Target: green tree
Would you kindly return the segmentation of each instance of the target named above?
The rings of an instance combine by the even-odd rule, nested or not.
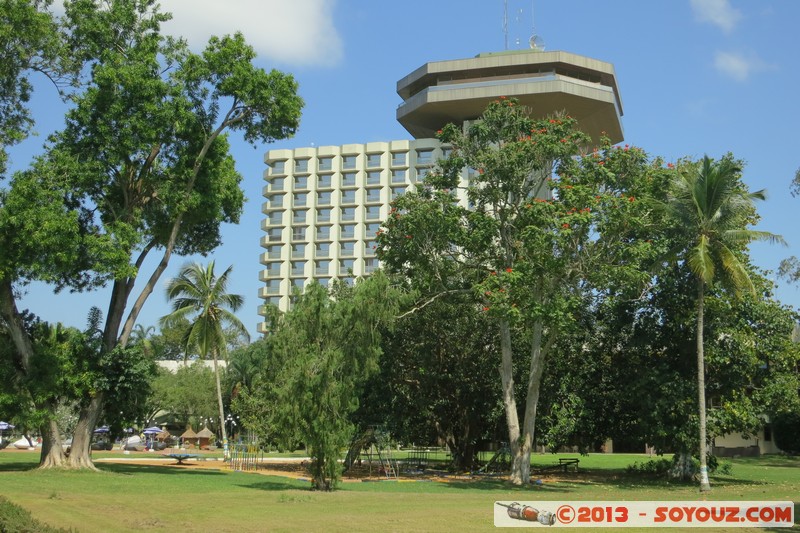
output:
[[[452,146],[452,153],[426,180],[426,186],[400,197],[385,225],[387,230],[379,236],[380,256],[389,272],[405,276],[422,297],[416,308],[422,308],[430,302],[454,294],[472,294],[473,304],[491,317],[499,341],[501,358],[500,377],[509,443],[514,457],[510,481],[516,484],[528,483],[537,407],[544,366],[563,327],[571,321],[571,310],[581,303],[579,285],[591,277],[602,277],[612,264],[634,286],[644,281],[634,258],[648,245],[625,237],[638,223],[644,210],[626,177],[625,166],[642,157],[640,150],[612,150],[610,146],[576,158],[589,139],[578,130],[575,120],[565,116],[532,121],[529,111],[512,99],[500,99],[490,104],[480,118],[463,129],[448,124],[438,138]],[[521,399],[525,407],[518,409],[514,366],[524,368]],[[516,356],[512,335],[516,330],[527,342],[526,356]],[[466,168],[470,180],[465,192],[457,189]],[[470,207],[457,203],[458,194],[466,197]]]
[[[186,346],[196,346],[202,359],[212,356],[218,406],[221,435],[226,455],[228,450],[223,399],[218,362],[219,356],[225,356],[227,352],[227,340],[224,327],[234,328],[241,336],[249,337],[246,328],[234,314],[241,306],[244,300],[242,296],[227,293],[227,286],[232,267],[228,267],[218,278],[214,272],[215,263],[212,261],[204,268],[197,263],[184,266],[177,277],[168,282],[166,292],[168,299],[172,301],[172,312],[161,319],[161,325],[168,325],[173,322],[188,319],[191,324],[184,337]]]
[[[294,78],[277,71],[266,72],[252,65],[256,55],[240,34],[211,39],[202,54],[191,53],[184,42],[163,36],[158,28],[169,16],[159,12],[155,0],[120,0],[101,5],[93,0],[66,1],[65,26],[73,57],[87,65],[88,80],[82,92],[74,96],[64,130],[51,137],[46,152],[23,181],[14,182],[7,195],[23,197],[39,190],[37,202],[7,202],[3,208],[8,222],[0,233],[11,244],[0,273],[0,307],[22,360],[30,359],[33,349],[23,333],[13,287],[31,280],[56,281],[67,280],[79,289],[110,283],[111,295],[102,336],[104,353],[126,346],[140,311],[169,263],[171,256],[211,252],[220,242],[219,225],[238,221],[244,198],[229,150],[227,132],[240,131],[247,143],[268,142],[295,133],[302,105]],[[98,383],[82,401],[69,462],[74,467],[93,467],[89,453],[92,431],[101,416],[111,382]],[[15,238],[17,226],[39,222],[41,234],[52,228],[80,239],[64,240],[70,247],[31,246],[33,234],[22,233],[28,242]],[[132,293],[145,260],[151,252],[162,255],[137,294]],[[58,240],[53,235],[45,235],[44,245]]]
[[[312,459],[311,465],[312,483],[316,490],[331,490],[335,488],[341,472],[340,458],[352,435],[353,425],[350,418],[357,407],[366,379],[378,370],[377,362],[380,354],[381,329],[390,323],[396,311],[395,301],[385,276],[379,273],[351,288],[341,285],[334,290],[335,298],[331,298],[321,285],[312,282],[286,315],[273,315],[270,326],[270,364],[274,379],[267,385],[261,400],[264,410],[269,409],[270,429],[283,448],[293,448],[297,442],[304,442]]]
[[[402,442],[429,445],[444,441],[450,450],[454,466],[462,470],[474,468],[478,447],[495,436],[495,429],[502,418],[502,405],[498,389],[492,381],[486,379],[486,374],[494,370],[498,355],[489,318],[463,296],[434,302],[417,312],[411,313],[396,321],[393,330],[383,335],[379,372],[371,378],[356,417],[362,429],[378,425],[390,428],[393,436]]]
[[[215,373],[200,361],[189,365],[181,365],[174,374],[163,368],[153,382],[151,397],[151,412],[162,410],[169,412],[174,419],[185,427],[193,424],[199,428],[199,419],[210,419],[214,417],[218,407],[215,398]]]
[[[700,474],[700,491],[711,490],[708,478],[707,455],[706,400],[704,342],[704,309],[706,291],[717,279],[727,283],[737,291],[755,292],[747,269],[738,252],[749,243],[757,240],[783,242],[780,236],[767,232],[748,229],[747,225],[755,220],[754,201],[765,199],[765,191],[748,192],[741,182],[741,166],[728,155],[717,162],[706,156],[700,163],[685,163],[678,168],[674,176],[672,194],[666,206],[671,222],[682,237],[681,248],[678,257],[685,262],[695,276],[697,381],[698,395]]]

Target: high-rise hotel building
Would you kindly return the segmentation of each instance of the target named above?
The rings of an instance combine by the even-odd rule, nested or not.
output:
[[[371,273],[378,268],[375,237],[388,213],[390,202],[424,177],[448,151],[434,137],[436,131],[448,123],[462,124],[478,117],[490,102],[502,96],[516,98],[540,118],[563,110],[577,119],[581,128],[597,141],[603,131],[614,143],[622,140],[622,107],[613,66],[605,62],[560,51],[519,50],[479,55],[475,58],[427,63],[399,81],[396,89],[403,101],[397,111],[397,118],[414,139],[335,146],[270,150],[265,156],[266,165],[263,212],[262,263],[260,296],[265,304],[287,309],[294,289],[316,280],[326,286],[333,278],[348,280]],[[462,180],[469,180],[469,169],[465,169]]]

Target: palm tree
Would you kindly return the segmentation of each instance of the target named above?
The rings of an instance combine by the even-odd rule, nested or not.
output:
[[[205,267],[197,263],[184,266],[176,277],[169,282],[166,290],[168,299],[172,301],[172,313],[161,318],[160,325],[164,327],[189,318],[190,324],[184,336],[185,346],[195,346],[203,359],[211,355],[213,359],[222,440],[227,454],[227,438],[218,364],[218,357],[226,352],[226,342],[225,327],[231,328],[246,338],[250,336],[242,323],[233,313],[240,308],[244,300],[240,295],[228,294],[226,290],[232,266],[217,278],[214,273],[214,260]]]
[[[730,285],[738,293],[755,291],[746,266],[740,259],[736,251],[754,241],[784,242],[781,236],[767,232],[747,229],[747,225],[755,214],[754,201],[766,199],[765,190],[749,193],[740,182],[741,166],[729,156],[715,162],[706,155],[701,163],[689,165],[675,173],[667,209],[682,236],[681,257],[696,278],[697,297],[696,338],[699,415],[700,473],[700,491],[707,491],[711,489],[708,477],[707,462],[704,343],[704,300],[706,288],[712,285],[716,277]]]

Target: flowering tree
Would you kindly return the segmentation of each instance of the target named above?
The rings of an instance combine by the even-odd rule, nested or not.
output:
[[[571,323],[571,310],[585,304],[578,289],[588,283],[638,285],[645,277],[638,268],[640,256],[650,252],[647,241],[627,237],[647,219],[648,207],[637,199],[639,181],[630,179],[627,169],[642,165],[646,157],[639,149],[613,149],[605,142],[602,151],[584,151],[589,141],[569,115],[540,120],[531,120],[529,111],[514,100],[502,98],[490,104],[481,118],[463,129],[451,124],[438,133],[439,140],[452,146],[452,152],[416,191],[398,198],[379,238],[379,255],[389,271],[405,276],[422,297],[412,312],[440,298],[467,293],[495,326],[501,351],[500,376],[509,442],[514,457],[510,481],[517,485],[530,481],[530,454],[533,447],[537,405],[545,363],[560,332]],[[519,420],[513,367],[523,367],[523,419]],[[464,168],[472,174],[466,190],[469,208],[458,204],[456,194]],[[525,353],[514,353],[513,346],[526,345]],[[614,275],[603,266],[614,264]],[[516,334],[521,342],[511,342]]]

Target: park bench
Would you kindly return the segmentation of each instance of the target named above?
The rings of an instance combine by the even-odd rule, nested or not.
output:
[[[171,453],[166,454],[162,454],[165,456],[176,460],[178,465],[183,465],[186,460],[199,457],[197,454],[172,453]]]
[[[561,468],[564,473],[567,473],[568,469],[570,466],[574,467],[575,472],[579,471],[578,470],[579,458],[559,458],[559,462],[558,466]]]

